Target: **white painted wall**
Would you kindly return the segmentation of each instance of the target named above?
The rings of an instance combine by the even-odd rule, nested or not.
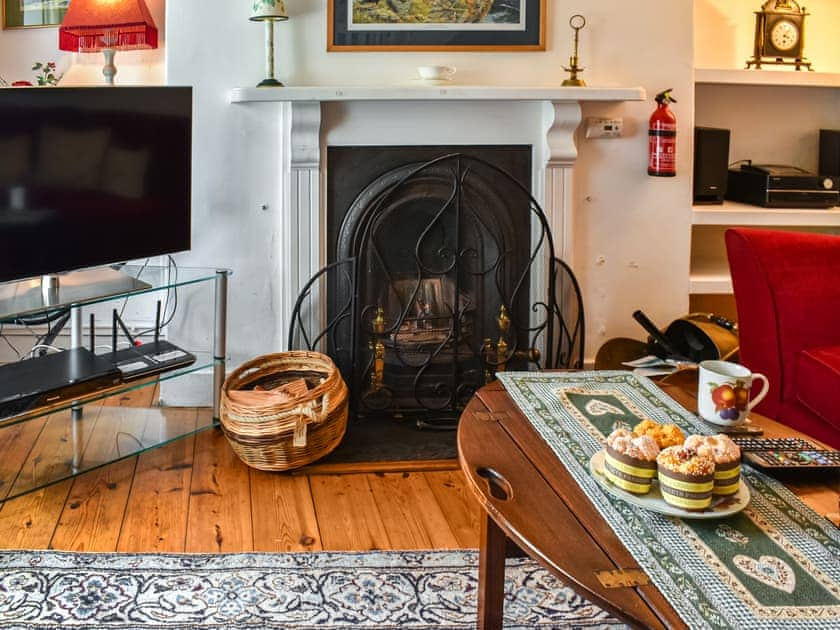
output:
[[[589,355],[608,337],[640,333],[630,314],[642,306],[654,319],[665,322],[687,309],[689,225],[689,181],[693,51],[692,1],[616,0],[549,2],[548,49],[539,53],[326,53],[326,0],[298,0],[287,4],[291,20],[277,26],[278,76],[289,85],[391,84],[412,79],[416,65],[443,63],[456,65],[458,83],[493,85],[559,85],[572,46],[568,18],[575,13],[585,13],[589,24],[582,35],[581,57],[587,82],[599,85],[643,85],[651,94],[671,86],[681,103],[674,108],[680,122],[679,177],[669,180],[646,176],[647,121],[653,103],[588,106],[585,115],[615,114],[625,117],[627,137],[615,141],[581,141],[577,180],[579,273],[584,287],[590,328]],[[236,271],[231,283],[230,349],[248,356],[281,348],[286,332],[277,329],[276,297],[281,274],[277,264],[279,218],[273,213],[280,199],[278,106],[274,105],[228,105],[227,92],[231,87],[256,84],[263,75],[262,26],[248,21],[248,1],[214,2],[210,12],[205,0],[170,1],[167,13],[167,75],[169,84],[192,84],[196,90],[196,137],[194,155],[194,251],[184,258],[193,263],[231,266]]]
[[[10,83],[17,80],[28,80],[34,82],[31,67],[35,61],[57,61],[60,71],[66,71],[61,85],[99,84],[103,82],[101,71],[104,60],[100,53],[82,54],[66,53],[58,49],[58,26],[53,27],[0,30],[0,75]],[[122,85],[165,84],[165,62],[166,0],[145,0],[159,32],[159,48],[155,50],[123,51],[117,53],[115,62],[118,68],[117,83]]]

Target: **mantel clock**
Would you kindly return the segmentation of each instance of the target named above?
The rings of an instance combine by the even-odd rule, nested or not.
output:
[[[747,68],[754,66],[759,70],[763,64],[772,65],[793,65],[798,70],[805,68],[812,70],[811,63],[804,58],[804,25],[807,14],[805,7],[801,7],[796,0],[767,0],[759,11],[755,12],[756,21],[753,57],[747,61]]]

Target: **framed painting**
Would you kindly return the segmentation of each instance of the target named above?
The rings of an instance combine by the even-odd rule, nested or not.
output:
[[[526,51],[545,50],[546,0],[328,0],[328,51]]]
[[[3,22],[3,29],[53,26],[60,26],[71,0],[0,0],[2,4]]]

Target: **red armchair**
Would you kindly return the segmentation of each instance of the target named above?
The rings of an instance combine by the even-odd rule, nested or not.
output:
[[[840,237],[830,235],[736,228],[727,230],[725,238],[738,314],[740,337],[740,361],[751,370],[764,373],[770,381],[770,393],[755,410],[840,449]]]

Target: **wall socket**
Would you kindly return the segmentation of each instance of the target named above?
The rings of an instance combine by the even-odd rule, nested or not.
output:
[[[623,128],[623,118],[601,118],[591,117],[586,119],[586,132],[585,136],[587,139],[610,138],[617,138],[622,136]]]

